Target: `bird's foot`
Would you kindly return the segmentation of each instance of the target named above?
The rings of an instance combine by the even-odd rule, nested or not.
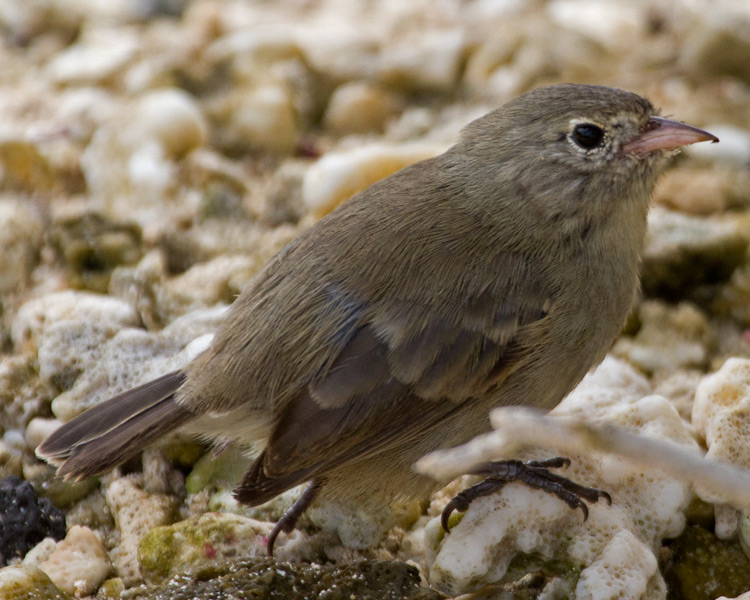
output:
[[[570,463],[569,458],[555,457],[544,460],[523,462],[516,460],[500,461],[484,463],[472,470],[470,474],[485,475],[486,479],[460,492],[445,507],[441,516],[442,528],[449,533],[448,521],[453,511],[465,512],[474,499],[497,492],[508,482],[519,481],[533,488],[540,489],[557,496],[573,509],[581,508],[585,521],[588,517],[588,508],[586,502],[596,502],[603,497],[611,505],[611,497],[606,491],[580,485],[567,478],[550,472],[550,468],[567,467]]]
[[[275,543],[278,537],[281,532],[289,533],[295,529],[297,522],[299,518],[309,506],[317,495],[322,486],[321,481],[313,480],[305,489],[298,499],[295,502],[284,514],[275,525],[268,537],[266,547],[268,555],[272,557]]]

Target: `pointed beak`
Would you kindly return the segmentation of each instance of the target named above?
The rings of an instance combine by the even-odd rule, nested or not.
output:
[[[711,133],[686,124],[652,115],[648,121],[646,128],[634,138],[622,146],[621,150],[625,154],[633,154],[640,156],[659,150],[674,150],[682,146],[704,141],[719,142],[718,138]]]

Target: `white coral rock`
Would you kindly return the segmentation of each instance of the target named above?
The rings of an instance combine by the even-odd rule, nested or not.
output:
[[[621,459],[590,450],[569,457],[572,462],[565,475],[575,482],[604,489],[613,496],[610,506],[603,500],[589,506],[589,518],[584,522],[579,511],[573,511],[563,502],[551,494],[516,483],[507,484],[499,493],[476,499],[450,534],[441,539],[439,518],[429,522],[426,531],[430,583],[449,593],[465,593],[502,580],[511,561],[521,554],[559,561],[581,571],[578,580],[569,582],[577,586],[577,597],[600,597],[601,585],[607,585],[607,597],[640,599],[663,597],[665,586],[656,566],[656,551],[662,539],[679,535],[684,525],[684,512],[691,497],[689,484],[654,469],[645,471]],[[585,415],[588,421],[611,423],[645,437],[671,441],[691,454],[698,451],[697,445],[671,403],[663,397],[651,395],[648,382],[625,363],[609,358],[557,407],[555,415],[570,417]],[[516,457],[526,460],[543,458],[561,453],[553,447],[544,447]],[[494,424],[502,420],[502,410],[492,416]],[[611,573],[605,582],[598,576],[604,571]]]
[[[93,594],[107,577],[111,570],[111,565],[106,551],[99,537],[88,527],[74,525],[68,532],[64,540],[59,542],[50,556],[39,566],[61,590],[77,597]]]

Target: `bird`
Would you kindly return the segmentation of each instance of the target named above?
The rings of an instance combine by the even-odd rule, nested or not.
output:
[[[272,258],[232,303],[207,349],[182,368],[109,399],[62,425],[36,449],[37,456],[57,466],[59,475],[78,479],[108,471],[176,428],[187,427],[216,442],[263,445],[234,493],[240,503],[257,506],[302,483],[309,485],[268,537],[269,555],[279,534],[292,531],[300,515],[313,503],[343,497],[355,499],[366,510],[395,499],[425,497],[439,484],[413,470],[413,463],[427,452],[460,444],[490,429],[488,411],[497,406],[522,405],[551,410],[604,357],[622,328],[637,294],[639,261],[646,233],[648,206],[656,182],[667,161],[682,145],[719,139],[704,130],[662,117],[649,100],[632,92],[597,85],[559,84],[530,90],[465,126],[454,145],[442,154],[407,167],[369,186],[310,227]],[[521,479],[544,489],[553,476],[546,468],[564,466],[565,458],[517,465],[506,462],[482,467],[476,473]],[[569,482],[559,496],[574,507],[608,494]],[[468,491],[445,508],[464,510],[476,494]]]

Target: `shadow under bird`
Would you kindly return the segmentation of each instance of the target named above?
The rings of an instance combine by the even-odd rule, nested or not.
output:
[[[662,118],[647,99],[629,92],[601,86],[562,84],[531,90],[464,127],[457,143],[440,156],[414,164],[367,188],[318,222],[271,259],[231,306],[209,348],[181,369],[118,395],[61,426],[38,447],[37,456],[57,465],[62,476],[80,478],[109,470],[183,424],[209,438],[245,444],[265,439],[265,446],[234,493],[240,502],[256,506],[301,483],[310,482],[300,499],[276,525],[267,543],[270,553],[280,531],[290,532],[309,503],[337,497],[354,498],[365,510],[397,498],[426,496],[438,484],[412,470],[413,462],[430,451],[460,444],[490,429],[488,412],[498,405],[525,405],[549,409],[555,406],[607,352],[623,325],[635,296],[650,197],[665,158],[680,146],[718,138],[692,126]],[[564,466],[564,458],[525,464],[514,461],[489,463],[476,471],[489,479],[460,494],[445,508],[444,524],[452,509],[465,510],[473,498],[490,492],[513,479],[551,491],[575,508],[607,495],[549,472],[547,468]]]

